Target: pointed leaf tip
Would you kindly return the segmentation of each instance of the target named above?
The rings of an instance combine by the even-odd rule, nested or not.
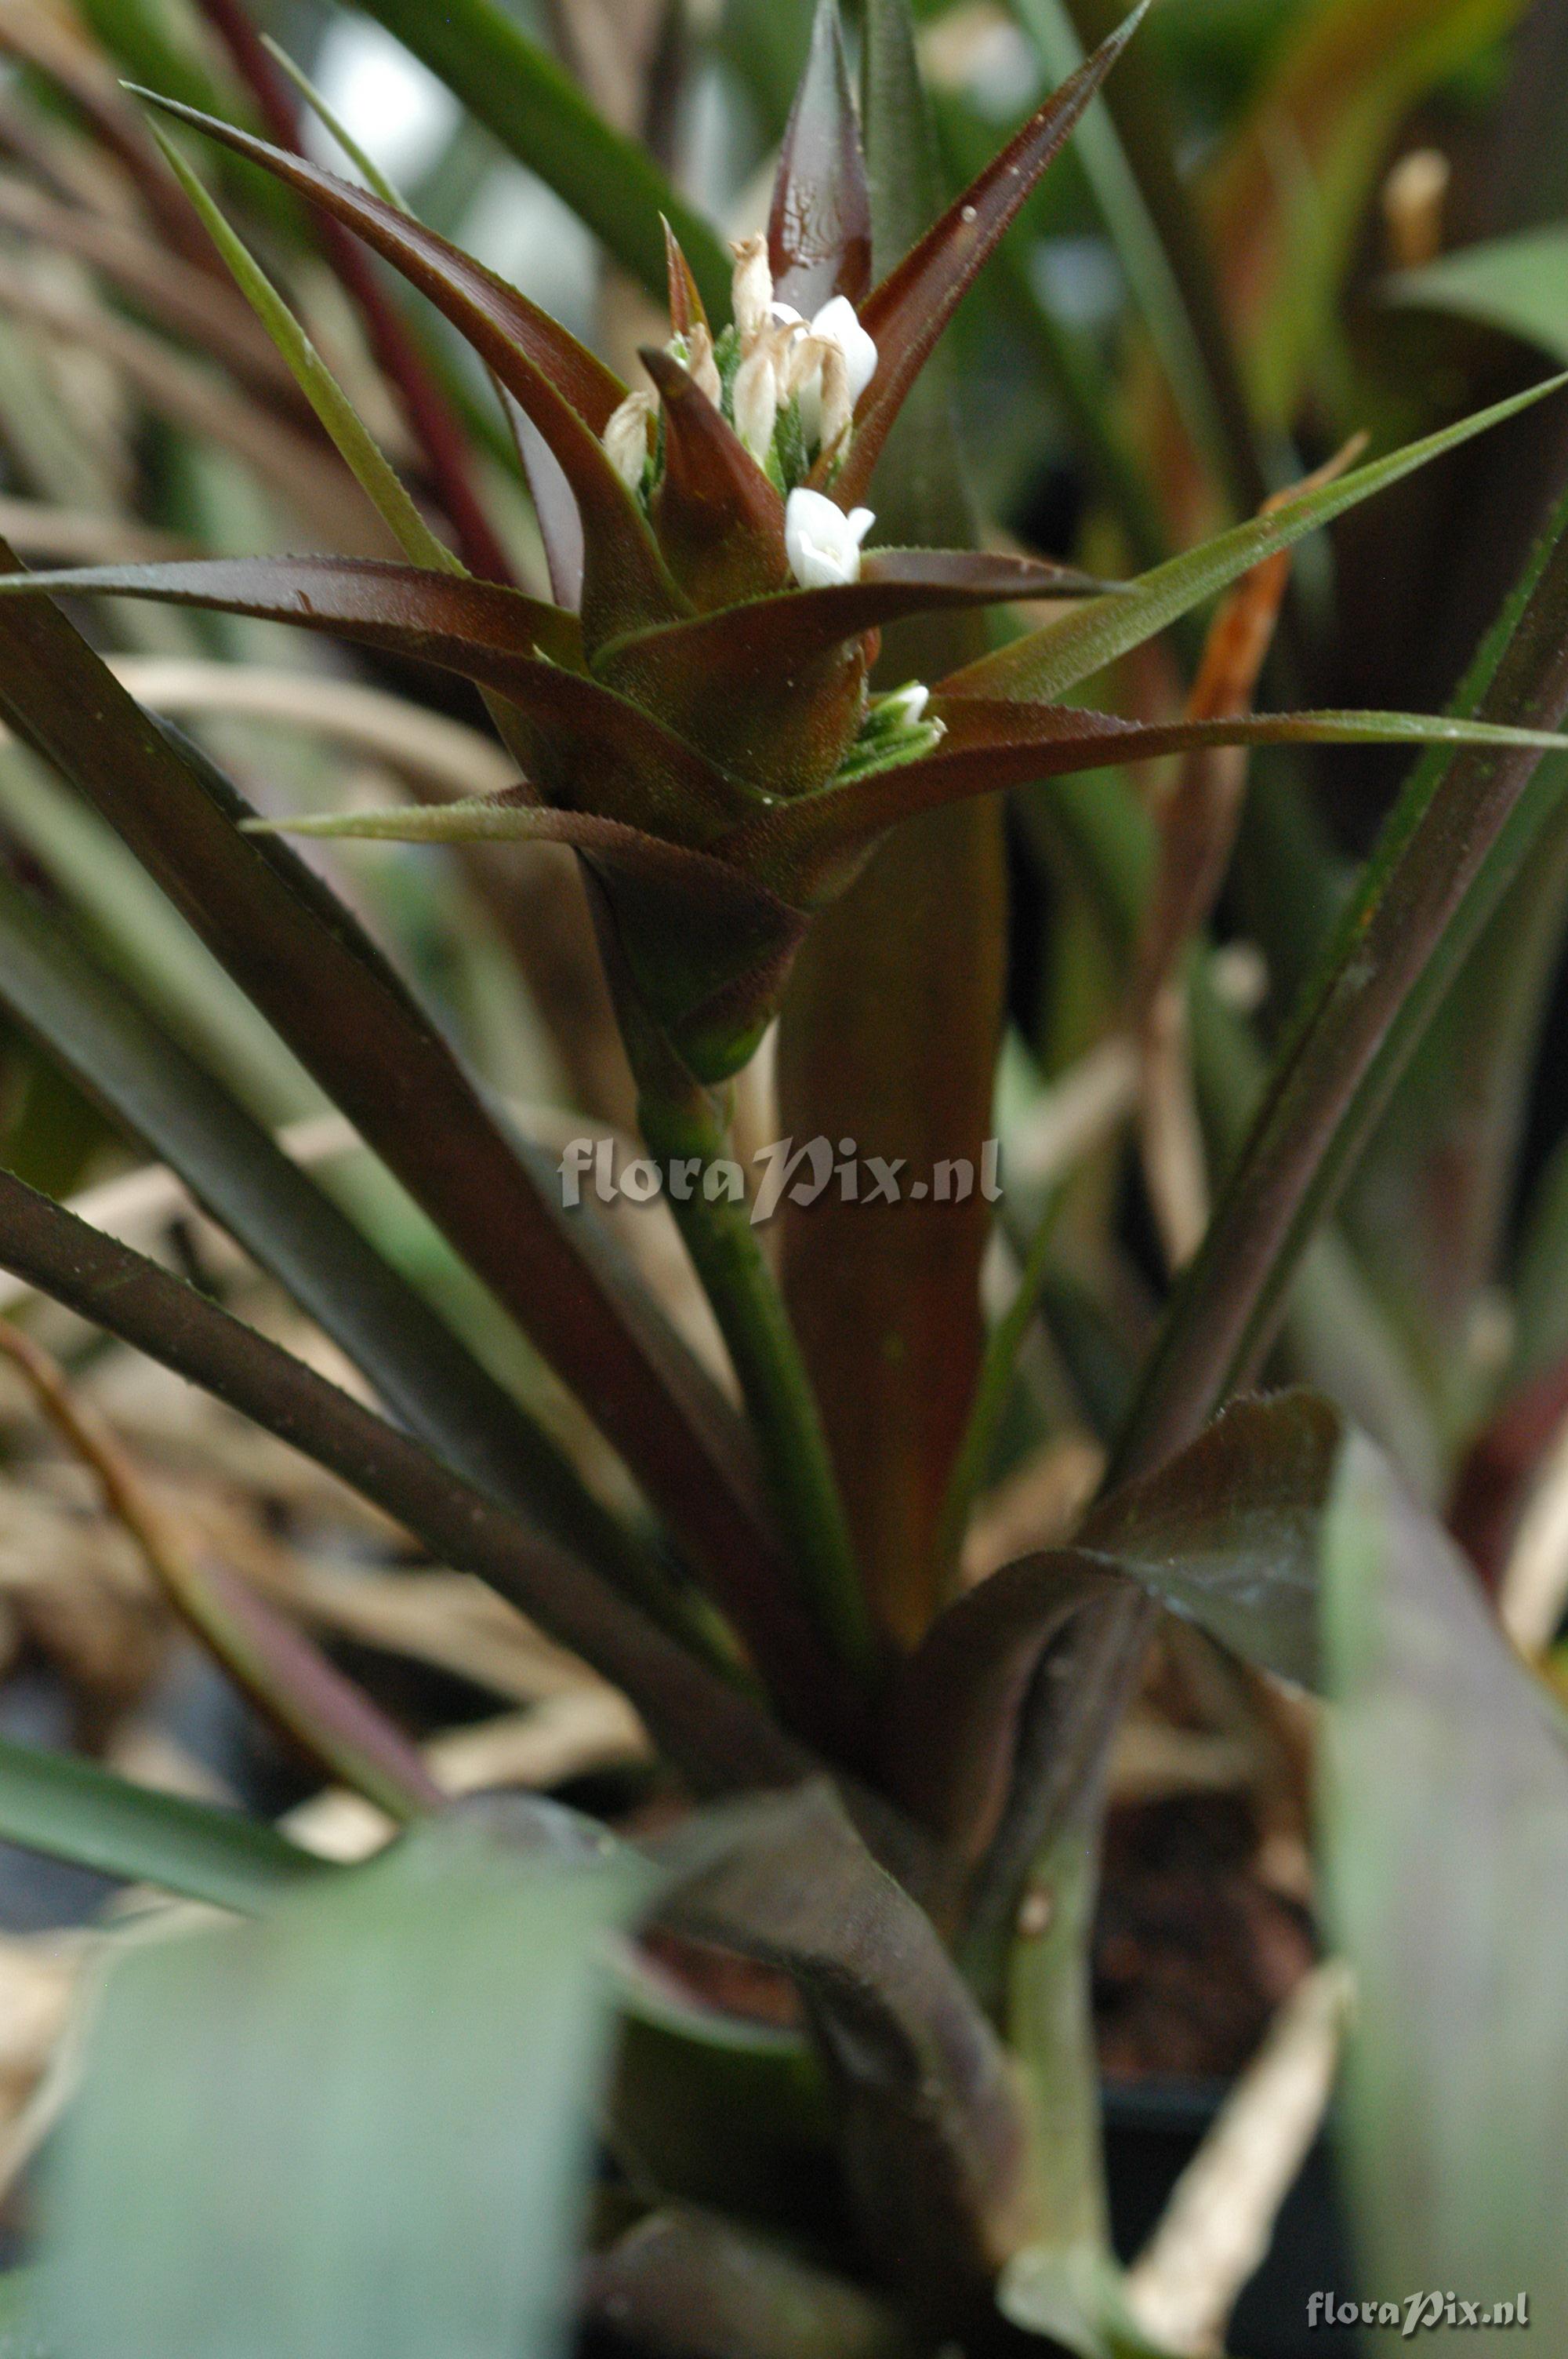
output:
[[[1048,168],[1056,158],[1140,27],[1152,0],[1140,0],[1140,5],[1053,95],[868,297],[860,308],[862,324],[878,345],[878,367],[857,408],[853,443],[833,479],[833,495],[846,507],[865,495],[877,458],[908,393],[957,307]]]
[[[695,326],[708,326],[708,317],[703,300],[687,256],[667,217],[660,215],[665,235],[668,291],[668,305],[672,327],[678,335],[687,336]]]
[[[836,294],[860,304],[870,286],[871,263],[871,203],[858,117],[850,83],[837,0],[818,0],[806,67],[787,125],[774,183],[769,225],[769,256],[776,297],[810,317]]]

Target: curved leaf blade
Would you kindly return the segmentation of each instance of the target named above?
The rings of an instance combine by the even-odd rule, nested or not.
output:
[[[946,694],[1054,701],[1280,550],[1449,451],[1568,386],[1568,375],[1559,375],[1479,412],[1210,540],[1146,573],[1116,595],[1084,607],[951,676],[941,684]]]
[[[0,1836],[9,1843],[129,1882],[146,1882],[187,1897],[248,1914],[265,1908],[329,1865],[265,1825],[214,1806],[152,1791],[76,1756],[55,1754],[0,1737]]]

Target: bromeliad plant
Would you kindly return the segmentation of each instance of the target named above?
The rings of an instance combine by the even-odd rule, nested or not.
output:
[[[652,1536],[616,1518],[558,1448],[211,1077],[178,1052],[14,886],[0,896],[0,994],[206,1204],[356,1363],[387,1413],[362,1406],[215,1304],[16,1180],[0,1180],[0,1262],[296,1444],[392,1514],[440,1561],[480,1575],[636,1703],[696,1812],[673,1838],[636,1848],[545,1805],[454,1814],[380,1715],[253,1604],[148,1557],[226,1665],[336,1776],[421,1825],[375,1866],[333,1875],[273,1833],[15,1750],[0,1758],[0,1828],[261,1921],[247,1932],[201,1935],[116,1975],[55,2192],[49,2325],[65,2354],[312,2350],[496,2354],[546,2348],[567,2306],[563,2256],[611,1994],[627,2017],[611,2148],[626,2163],[631,2224],[605,2210],[579,2288],[584,2313],[633,2348],[734,2353],[927,2350],[1016,2328],[1093,2354],[1158,2348],[1149,2303],[1119,2280],[1105,2243],[1083,1996],[1092,1863],[1106,1751],[1159,1603],[1200,1624],[1262,1676],[1319,1685],[1344,1699],[1352,1789],[1377,1779],[1414,1711],[1389,1632],[1425,1614],[1458,1692],[1469,1605],[1442,1544],[1325,1401],[1300,1394],[1225,1408],[1254,1376],[1335,1189],[1392,1092],[1427,1016],[1551,812],[1568,700],[1568,560],[1556,518],[1453,712],[1252,713],[1286,550],[1315,528],[1555,389],[1541,385],[1354,472],[1327,472],[1254,518],[1125,582],[976,549],[886,547],[874,537],[896,426],[956,310],[1132,40],[1144,8],[1104,43],[874,286],[894,205],[867,172],[834,0],[823,0],[785,136],[767,234],[739,245],[731,319],[705,310],[697,273],[666,225],[671,338],[642,353],[648,386],[628,387],[516,289],[424,226],[385,182],[357,186],[210,113],[147,91],[161,117],[201,133],[350,233],[427,298],[477,354],[514,417],[553,596],[489,579],[483,523],[444,479],[465,563],[439,538],[184,152],[163,151],[302,392],[408,560],[325,556],[95,566],[0,580],[0,701],[12,725],[128,844],[478,1277],[577,1393],[658,1517]],[[731,1088],[777,1015],[812,934],[893,830],[1009,788],[1161,756],[1187,756],[1131,1024],[1152,1038],[1185,944],[1206,915],[1230,810],[1212,757],[1260,745],[1419,744],[1430,749],[1305,995],[1201,1250],[1176,1288],[1120,1427],[1110,1481],[1071,1546],[1023,1557],[964,1595],[951,1560],[1042,1274],[1032,1260],[981,1386],[931,1566],[907,1588],[941,1604],[909,1625],[886,1612],[861,1563],[806,1364],[745,1204],[722,1185]],[[649,1152],[693,1182],[670,1197],[730,1355],[743,1414],[704,1376],[585,1215],[567,1218],[541,1158],[521,1146],[338,899],[195,748],[135,705],[48,596],[111,593],[302,627],[460,674],[480,689],[518,778],[439,806],[325,815],[292,832],[481,846],[497,840],[571,846],[580,857]],[[704,2008],[608,1931],[652,1916],[666,1930],[761,1957],[796,1982],[811,2038],[756,2035]],[[1077,706],[1068,699],[1217,593],[1229,592],[1186,712],[1161,723]],[[879,636],[914,618],[1062,602],[1049,620],[983,655],[885,687]],[[823,2252],[769,2240],[788,2204],[774,2200],[803,2147],[839,2173],[847,2209]],[[865,10],[867,126],[915,86],[899,0]],[[1336,1802],[1336,1924],[1357,1957],[1378,1954],[1378,1902]],[[277,127],[281,84],[235,8],[209,10]],[[281,2120],[265,2086],[282,2051],[308,2053],[319,2112]],[[148,2106],[133,2063],[176,2007],[193,2027]],[[1530,1718],[1509,1774],[1562,1783],[1553,1727]],[[1488,1631],[1468,1634],[1478,1673],[1515,1706],[1525,1682]],[[217,2060],[240,2060],[236,2135],[219,2130],[202,2091]],[[176,2184],[208,2223],[194,2270],[178,2265]],[[711,2125],[718,2167],[682,2158],[671,2122]],[[1392,2109],[1368,2068],[1357,2101],[1378,2135]],[[373,2207],[342,2193],[395,2157]]]

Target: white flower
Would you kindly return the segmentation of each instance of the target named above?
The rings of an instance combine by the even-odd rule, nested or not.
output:
[[[825,587],[857,581],[860,568],[860,544],[874,519],[871,510],[860,506],[847,515],[830,499],[819,493],[802,486],[790,493],[785,508],[785,545],[790,568],[798,584],[805,588]]]
[[[721,404],[721,383],[715,359],[712,336],[706,323],[698,321],[693,324],[687,334],[688,357],[686,364],[696,384],[717,409]]]
[[[843,294],[834,297],[816,312],[810,323],[810,332],[814,337],[836,343],[844,353],[848,373],[850,404],[856,404],[874,375],[878,361],[877,344],[861,324],[853,304]]]
[[[602,438],[603,446],[614,467],[633,492],[638,489],[651,446],[651,427],[657,405],[653,396],[643,390],[629,393],[607,422]]]

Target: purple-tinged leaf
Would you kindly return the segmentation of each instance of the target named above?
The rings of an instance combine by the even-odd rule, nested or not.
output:
[[[786,2246],[741,2226],[720,2212],[667,2203],[645,2216],[608,2249],[589,2256],[582,2282],[585,2321],[652,2354],[699,2349],[708,2359],[918,2359],[920,2342],[894,2313],[865,2289],[793,2254]]]
[[[438,1562],[476,1574],[626,1690],[670,1754],[706,1791],[795,1783],[812,1763],[755,1701],[709,1670],[582,1564],[471,1488],[413,1440],[154,1262],[104,1234],[8,1174],[0,1173],[0,1266],[205,1390],[332,1472],[419,1538]]]
[[[926,712],[947,730],[935,751],[915,761],[882,769],[770,812],[722,843],[722,855],[766,878],[772,888],[804,907],[834,891],[881,831],[924,811],[1036,780],[1206,747],[1285,744],[1380,744],[1490,747],[1536,753],[1568,750],[1568,741],[1552,734],[1439,716],[1337,711],[1239,716],[1207,722],[1137,723],[1090,710],[933,696]]]
[[[575,616],[503,585],[389,560],[307,556],[199,560],[64,569],[4,576],[0,594],[65,596],[103,594],[143,598],[261,618],[353,637],[389,652],[461,670],[463,649],[486,661],[529,660],[536,651],[555,665],[581,669],[581,638]]]
[[[708,319],[701,295],[684,252],[669,222],[666,218],[664,223],[668,285],[668,307],[672,328],[678,335],[687,336],[695,326],[708,326]]]
[[[500,391],[538,525],[553,599],[558,606],[575,614],[580,613],[583,587],[585,548],[581,517],[574,494],[558,460],[532,419],[503,387]]]
[[[982,1859],[1001,1821],[1019,1768],[1021,1727],[1050,1651],[1079,1616],[1130,1584],[1200,1626],[1241,1658],[1304,1685],[1318,1679],[1316,1576],[1321,1527],[1346,1435],[1339,1412],[1322,1397],[1301,1392],[1236,1403],[1191,1446],[1153,1474],[1115,1491],[1095,1508],[1072,1546],[1021,1559],[986,1580],[948,1609],[895,1675],[885,1709],[881,1749],[882,1780],[895,1801],[972,1867]]]
[[[781,590],[791,579],[784,544],[784,501],[721,414],[678,361],[652,346],[640,354],[659,392],[665,428],[665,465],[653,505],[654,524],[665,559],[687,596],[703,611]]]
[[[303,626],[454,670],[504,696],[514,712],[513,739],[526,755],[530,782],[553,799],[573,804],[589,792],[609,814],[632,823],[660,824],[680,839],[700,839],[743,821],[754,810],[754,799],[649,714],[568,665],[578,650],[574,618],[495,584],[389,563],[327,559],[200,560],[5,577],[0,595],[100,592],[146,598]],[[546,633],[543,661],[529,651]]]
[[[583,516],[587,545],[583,610],[590,629],[600,637],[675,616],[682,609],[635,501],[602,448],[599,436],[625,393],[618,379],[554,321],[505,282],[419,223],[372,194],[211,116],[147,91],[139,92],[147,102],[256,164],[351,229],[394,266],[448,318],[538,428],[561,464]]]
[[[810,318],[835,295],[859,305],[867,294],[871,272],[871,213],[860,130],[844,50],[838,0],[817,0],[807,60],[786,127],[773,189],[768,232],[770,261],[775,297]]]
[[[565,1214],[553,1165],[505,1133],[427,1016],[324,883],[282,843],[243,834],[243,801],[197,749],[177,742],[142,712],[53,603],[0,601],[0,712],[103,814],[339,1106],[592,1413],[683,1540],[800,1725],[815,1726],[825,1698],[823,1658],[789,1595],[787,1575],[765,1512],[745,1429],[668,1328],[591,1216]]]
[[[1143,18],[1151,0],[1141,3],[1030,121],[860,305],[861,322],[878,346],[878,368],[857,407],[854,434],[848,454],[831,480],[834,495],[847,509],[863,497],[879,455],[904,398],[959,302],[1049,166],[1053,163]],[[827,477],[830,469],[819,461],[816,473]]]

